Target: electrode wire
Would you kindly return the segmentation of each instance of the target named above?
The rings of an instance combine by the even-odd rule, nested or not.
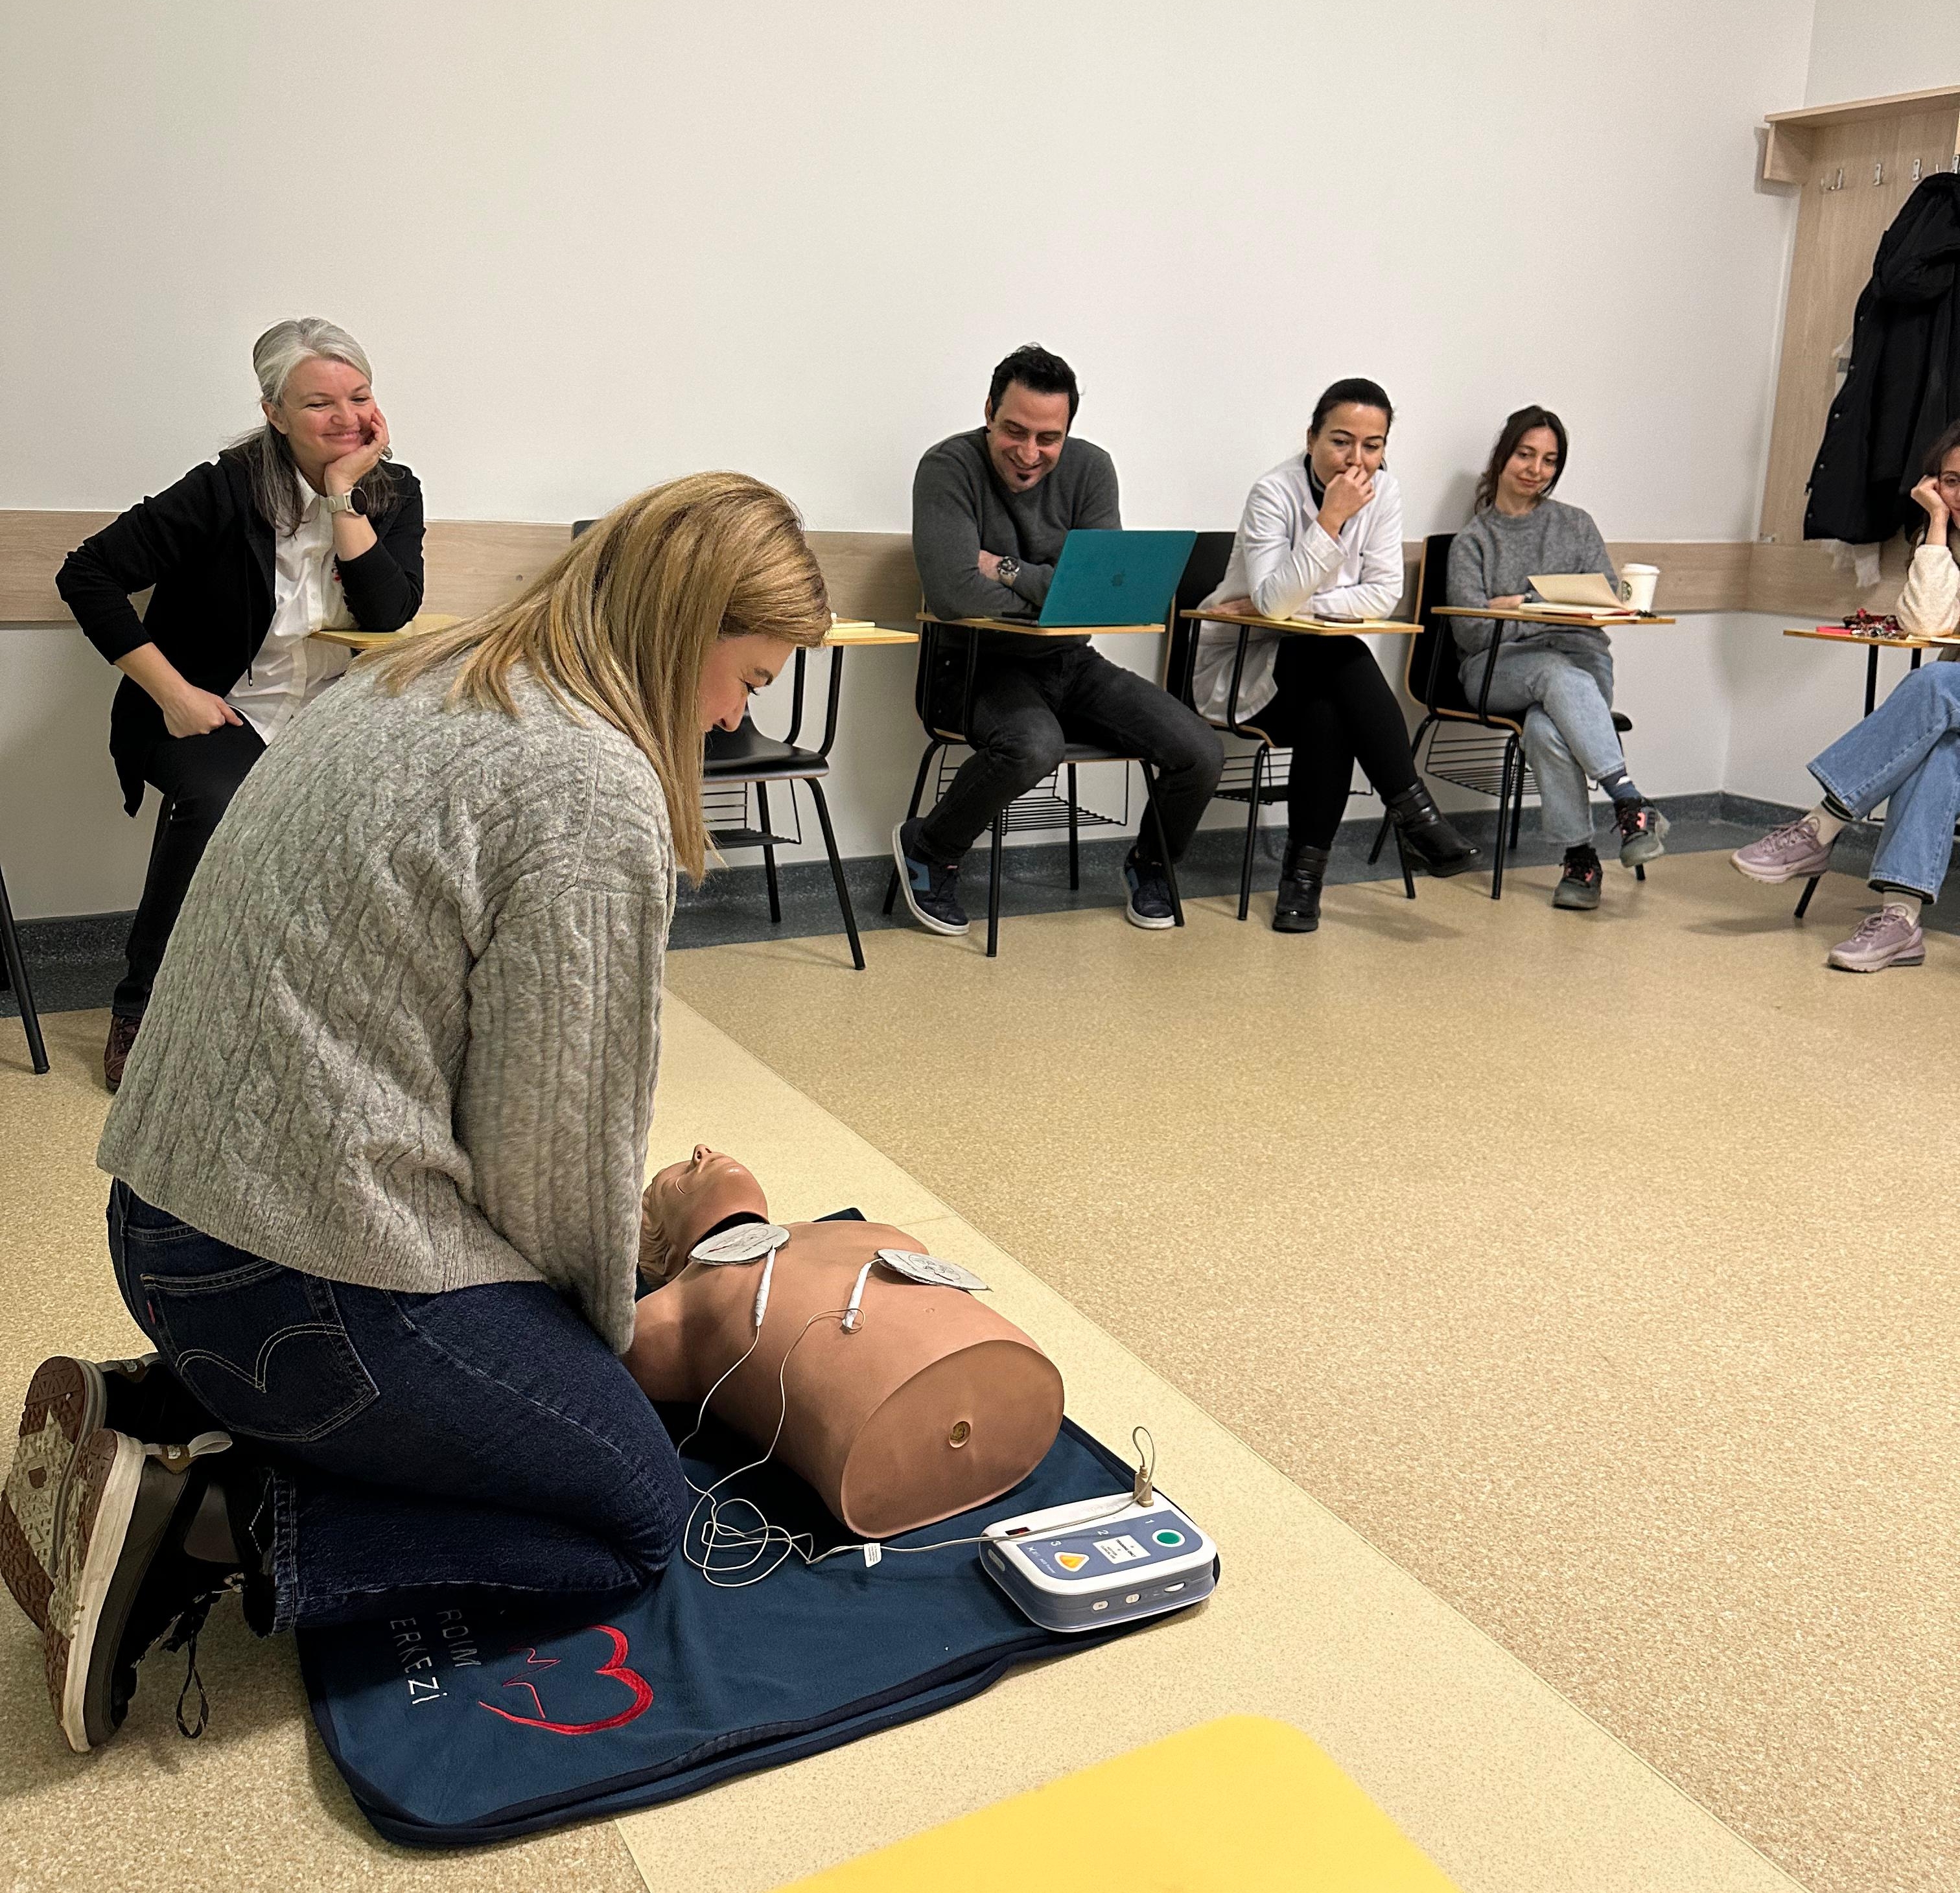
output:
[[[776,1428],[761,1457],[725,1474],[705,1488],[686,1481],[698,1497],[689,1514],[682,1538],[685,1558],[715,1588],[743,1589],[766,1580],[793,1554],[810,1568],[845,1552],[867,1554],[874,1548],[863,1543],[845,1543],[818,1554],[813,1532],[794,1533],[770,1521],[753,1500],[737,1497],[717,1498],[722,1487],[744,1473],[762,1468],[772,1459],[787,1421],[787,1370],[790,1360],[813,1328],[826,1319],[863,1320],[862,1305],[855,1293],[848,1307],[813,1314],[784,1354],[778,1373],[779,1411]],[[1074,1531],[1112,1519],[1133,1506],[1149,1504],[1154,1495],[1155,1445],[1148,1428],[1140,1424],[1132,1430],[1132,1444],[1139,1460],[1131,1491],[1113,1499],[1106,1508],[1069,1522],[1066,1529]],[[699,1435],[714,1394],[753,1354],[762,1338],[759,1325],[747,1349],[715,1380],[701,1403],[694,1427],[676,1448],[679,1453]],[[881,1554],[912,1554],[985,1544],[992,1541],[983,1533],[912,1546],[882,1544],[876,1548]],[[724,1520],[723,1507],[746,1506],[759,1523],[748,1529]],[[708,1510],[701,1525],[702,1547],[698,1556],[693,1545],[695,1524],[704,1504]],[[749,1555],[734,1562],[715,1562],[718,1553],[730,1557],[745,1551]],[[777,1552],[759,1571],[753,1569],[773,1549]]]

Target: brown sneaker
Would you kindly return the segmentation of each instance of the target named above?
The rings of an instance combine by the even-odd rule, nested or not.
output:
[[[1925,956],[1923,931],[1915,919],[1898,907],[1886,906],[1867,918],[1850,938],[1831,948],[1826,962],[1833,968],[1860,972],[1875,972],[1894,966],[1915,966],[1923,964]]]
[[[113,1093],[119,1090],[128,1057],[135,1039],[142,1020],[113,1014],[111,1020],[103,1056],[103,1072],[107,1088]]]
[[[188,1439],[211,1430],[213,1423],[153,1354],[138,1358],[100,1363],[61,1355],[45,1360],[34,1375],[25,1398],[14,1460],[0,1494],[0,1577],[37,1629],[44,1628],[54,1576],[54,1552],[77,1458],[92,1433],[108,1425],[144,1443]]]

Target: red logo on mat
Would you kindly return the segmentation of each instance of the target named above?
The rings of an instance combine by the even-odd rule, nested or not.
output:
[[[592,1673],[618,1681],[630,1692],[631,1701],[617,1713],[602,1719],[582,1723],[565,1723],[549,1718],[533,1681],[523,1675],[505,1680],[501,1688],[521,1691],[530,1696],[537,1713],[534,1715],[517,1714],[489,1702],[479,1701],[479,1706],[510,1722],[569,1736],[584,1736],[621,1726],[641,1716],[654,1701],[654,1688],[636,1672],[625,1665],[629,1645],[625,1635],[611,1625],[596,1624],[587,1627],[610,1640],[611,1656]],[[523,1650],[527,1669],[543,1670],[557,1666],[561,1659],[539,1658],[534,1647]]]

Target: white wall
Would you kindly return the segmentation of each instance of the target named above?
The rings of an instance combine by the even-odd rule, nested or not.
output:
[[[1016,0],[970,15],[889,3],[714,8],[588,3],[553,14],[505,0],[342,8],[328,28],[315,14],[242,7],[116,4],[9,10],[0,49],[0,507],[114,507],[155,490],[253,418],[246,357],[252,336],[278,316],[318,310],[368,343],[402,457],[416,468],[437,516],[560,519],[695,466],[738,465],[781,483],[818,528],[902,530],[922,448],[978,418],[987,369],[1008,347],[1039,339],[1076,364],[1085,387],[1080,431],[1113,452],[1135,525],[1227,525],[1253,477],[1298,446],[1314,393],[1334,377],[1367,372],[1400,405],[1394,455],[1414,534],[1459,523],[1472,476],[1508,409],[1527,399],[1559,407],[1573,428],[1567,498],[1589,507],[1610,538],[1750,537],[1754,530],[1791,216],[1787,196],[1754,186],[1755,126],[1802,93],[1810,0],[1599,0],[1466,11],[1450,0],[1288,0],[1199,11],[1166,0],[1077,6]],[[52,689],[0,730],[18,905],[27,914],[129,905],[127,837],[87,801],[45,794],[35,772],[48,745],[100,756],[100,723],[74,727],[71,696]],[[839,812],[847,849],[877,846],[916,759],[904,654],[852,658]],[[1628,689],[1659,691],[1642,736],[1691,726],[1706,745],[1647,772],[1683,787],[1720,786],[1726,730],[1710,704],[1664,715],[1665,670]]]
[[[1804,104],[1828,104],[1960,83],[1960,16],[1949,8],[1909,3],[1909,0],[1816,0]]]

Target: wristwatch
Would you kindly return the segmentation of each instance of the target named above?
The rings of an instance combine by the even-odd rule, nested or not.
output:
[[[1021,569],[1020,562],[1010,556],[1004,555],[999,560],[997,569],[998,581],[1004,585],[1012,587],[1019,577]]]
[[[323,509],[329,514],[358,513],[360,510],[356,503],[354,494],[351,492],[343,495],[322,493],[320,498]]]

